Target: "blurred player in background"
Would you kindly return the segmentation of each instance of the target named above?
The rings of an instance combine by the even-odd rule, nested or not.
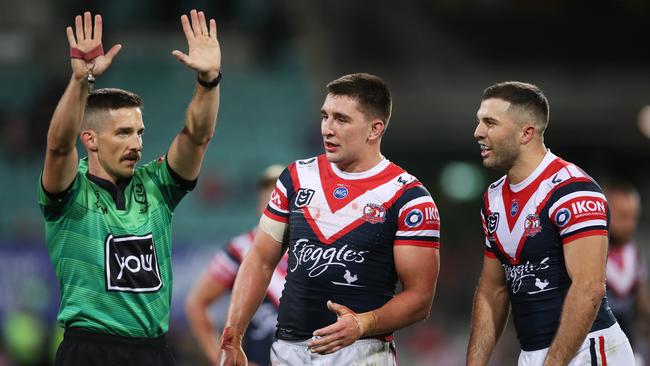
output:
[[[650,315],[650,298],[647,287],[647,271],[645,263],[639,252],[639,248],[636,242],[637,227],[641,211],[641,202],[639,193],[634,186],[626,182],[618,181],[606,183],[603,187],[609,206],[611,215],[610,226],[610,239],[609,256],[607,264],[607,299],[619,324],[628,337],[635,350],[640,343],[636,342],[635,336],[638,330],[638,325],[643,325],[647,328]],[[644,339],[647,348],[648,340]]]
[[[605,197],[597,183],[581,169],[551,153],[544,145],[544,133],[548,124],[549,106],[545,95],[535,85],[518,82],[502,82],[485,89],[477,117],[478,123],[474,135],[479,144],[484,166],[506,172],[505,176],[488,187],[481,212],[485,236],[483,269],[474,302],[471,333],[467,358],[467,365],[486,365],[505,326],[511,305],[515,327],[522,349],[518,362],[520,366],[547,365],[634,365],[634,360],[628,340],[616,322],[605,297],[605,271],[607,256],[609,214]]]
[[[213,365],[218,364],[219,348],[219,336],[209,316],[209,307],[223,296],[226,292],[231,290],[241,263],[251,247],[255,233],[255,228],[232,239],[225,248],[219,250],[204,273],[188,296],[186,303],[186,312],[192,331],[205,355]],[[285,254],[273,273],[272,278],[262,305],[251,320],[251,324],[244,335],[242,345],[249,359],[249,365],[270,365],[270,349],[274,338],[280,297],[284,284],[287,268],[287,258]],[[265,170],[258,182],[258,215],[263,212],[274,189],[283,167],[279,165],[272,165]]]
[[[39,202],[45,218],[47,247],[61,287],[61,298],[58,320],[66,332],[56,355],[56,365],[172,365],[174,361],[164,339],[168,328],[172,286],[171,259],[171,215],[179,202],[195,185],[207,146],[214,133],[218,109],[221,56],[214,19],[207,22],[203,13],[194,10],[180,19],[189,47],[188,55],[176,50],[172,52],[177,59],[198,73],[196,89],[188,108],[182,130],[174,139],[165,156],[136,168],[142,149],[143,122],[140,97],[130,92],[118,89],[102,89],[92,92],[93,79],[106,71],[122,46],[116,45],[104,55],[102,45],[102,17],[98,15],[93,19],[89,12],[75,18],[75,29],[67,27],[71,59],[72,77],[54,113],[49,127],[44,167],[39,185]],[[78,161],[76,141],[78,133],[88,156]]]
[[[281,297],[276,338],[271,353],[272,364],[281,365],[348,365],[357,364],[394,365],[396,361],[392,332],[428,317],[435,290],[439,265],[439,215],[431,196],[417,179],[381,155],[380,144],[391,114],[391,98],[386,84],[378,77],[367,74],[350,74],[333,81],[327,85],[327,95],[321,110],[321,131],[326,154],[292,163],[282,173],[261,220],[251,251],[244,261],[236,280],[222,341],[222,360],[225,365],[246,365],[246,357],[241,348],[241,338],[264,295],[274,269],[288,246],[289,259],[286,285]],[[403,291],[396,294],[397,281],[402,281]]]

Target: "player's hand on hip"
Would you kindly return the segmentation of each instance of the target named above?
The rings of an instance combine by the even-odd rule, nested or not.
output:
[[[90,12],[84,12],[83,17],[80,15],[75,16],[75,30],[70,25],[66,29],[67,36],[70,48],[78,50],[81,54],[98,55],[90,59],[77,56],[71,58],[71,65],[74,77],[78,80],[85,78],[90,72],[95,76],[101,75],[111,64],[113,59],[119,52],[121,48],[120,44],[115,45],[105,54],[97,48],[102,49],[102,36],[103,28],[101,15],[96,14],[94,18],[94,25],[92,16]]]
[[[376,322],[375,314],[373,312],[361,313],[356,313],[347,307],[328,300],[327,305],[329,310],[337,314],[337,321],[333,324],[315,331],[313,340],[309,342],[309,347],[312,352],[322,354],[328,354],[336,351],[353,343],[361,337],[370,333],[374,330]]]
[[[217,366],[244,366],[248,365],[247,358],[242,348],[242,342],[243,334],[242,332],[231,327],[225,327],[221,337],[220,354],[219,360]]]
[[[185,14],[181,16],[181,24],[188,43],[188,53],[186,54],[176,49],[172,53],[178,60],[192,69],[198,72],[202,80],[210,81],[216,78],[220,71],[221,65],[221,55],[220,46],[216,36],[217,30],[216,22],[213,18],[209,20],[209,28],[205,18],[205,14],[201,11],[191,10],[189,19]]]

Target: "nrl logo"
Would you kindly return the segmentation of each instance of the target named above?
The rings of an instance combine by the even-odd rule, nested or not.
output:
[[[497,229],[499,221],[499,213],[497,212],[493,212],[495,213],[491,213],[488,217],[488,230],[489,234],[493,234]]]
[[[301,188],[297,193],[295,201],[295,205],[297,208],[301,208],[307,206],[310,202],[315,192],[314,190],[306,188]]]

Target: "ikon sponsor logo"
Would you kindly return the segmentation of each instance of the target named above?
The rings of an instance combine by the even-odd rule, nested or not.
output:
[[[567,208],[562,208],[557,211],[557,212],[555,216],[555,220],[556,222],[559,227],[563,227],[570,221],[571,217],[571,213],[569,209]]]
[[[418,226],[422,223],[424,216],[421,210],[420,210],[416,208],[407,213],[404,222],[405,225],[410,228],[414,228]]]
[[[288,271],[293,272],[300,267],[304,266],[308,276],[312,278],[320,276],[323,273],[331,266],[347,267],[347,263],[363,263],[365,259],[364,256],[369,251],[360,251],[349,249],[347,244],[339,248],[333,247],[324,248],[313,244],[309,244],[309,239],[298,239],[290,252],[295,260],[295,264]]]
[[[604,213],[606,212],[605,203],[601,201],[585,200],[582,201],[574,202],[570,205],[574,214],[590,213],[597,212]]]
[[[439,212],[437,208],[435,207],[425,207],[425,219],[427,222],[434,221],[439,221],[440,219]]]
[[[107,238],[105,242],[105,262],[106,282],[107,290],[112,291],[143,292],[153,292],[159,290],[162,285],[157,258],[155,245],[151,234],[143,236],[135,236],[115,237],[111,234]]]

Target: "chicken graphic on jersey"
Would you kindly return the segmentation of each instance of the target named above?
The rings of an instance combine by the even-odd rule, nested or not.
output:
[[[540,289],[543,290],[548,286],[549,282],[546,280],[543,281],[538,278],[536,278],[535,285],[536,286]]]
[[[357,275],[352,276],[349,270],[345,270],[344,278],[347,282],[349,284],[358,280],[358,279]]]

